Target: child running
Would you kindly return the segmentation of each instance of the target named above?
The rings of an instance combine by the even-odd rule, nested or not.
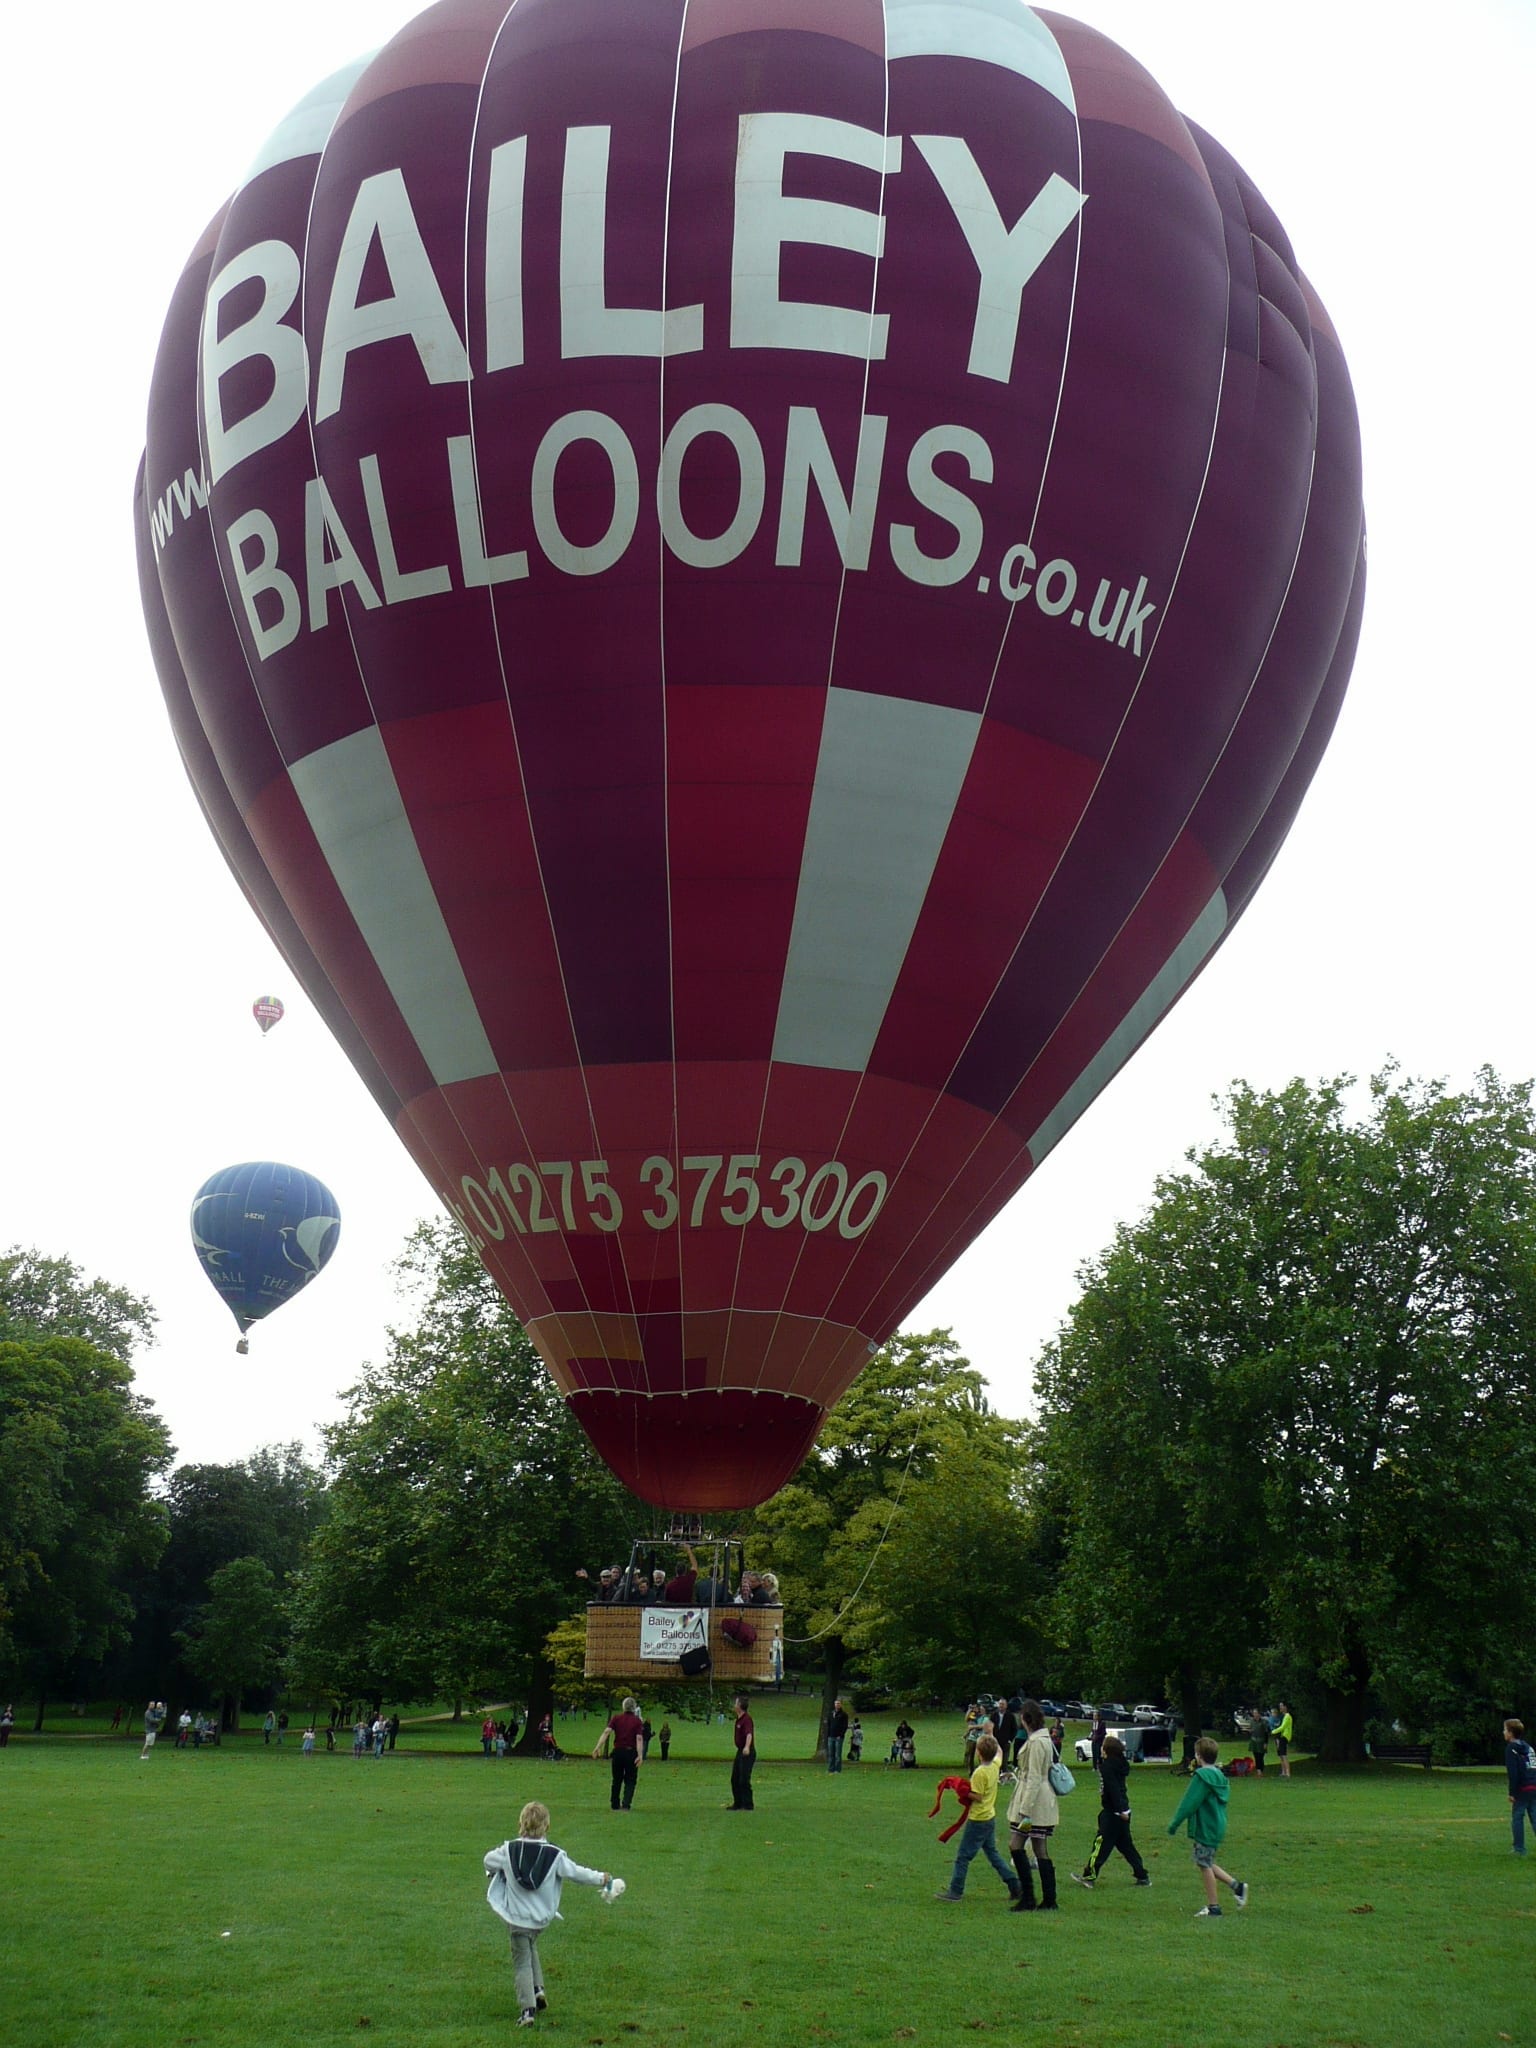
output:
[[[1217,1902],[1217,1883],[1224,1883],[1231,1889],[1235,1905],[1241,1910],[1248,1904],[1249,1888],[1216,1863],[1216,1853],[1226,1834],[1229,1782],[1217,1766],[1219,1749],[1213,1738],[1201,1736],[1194,1747],[1198,1763],[1178,1809],[1166,1831],[1171,1836],[1186,1822],[1196,1865],[1200,1871],[1207,1901],[1195,1917],[1222,1917],[1222,1909]]]
[[[1136,1886],[1150,1886],[1151,1880],[1130,1834],[1131,1812],[1128,1787],[1129,1762],[1123,1743],[1114,1734],[1105,1734],[1100,1760],[1101,1802],[1096,1839],[1082,1873],[1071,1872],[1073,1882],[1091,1891],[1110,1857],[1117,1849],[1130,1865]]]
[[[530,2026],[547,2003],[537,1943],[539,1935],[558,1917],[563,1882],[567,1879],[601,1888],[609,1899],[617,1897],[624,1889],[622,1880],[580,1865],[547,1839],[550,1822],[549,1809],[538,1801],[526,1803],[519,1816],[519,1835],[485,1854],[484,1867],[491,1877],[486,1900],[508,1926],[514,1967],[520,2026]]]
[[[969,1866],[978,1852],[984,1854],[1014,1899],[1019,1895],[1018,1884],[996,1846],[996,1806],[1001,1766],[1001,1750],[994,1736],[984,1735],[976,1746],[976,1767],[971,1775],[971,1799],[948,1885],[936,1893],[938,1900],[955,1904],[963,1898]]]

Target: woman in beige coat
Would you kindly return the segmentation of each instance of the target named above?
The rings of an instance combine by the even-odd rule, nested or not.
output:
[[[1017,1761],[1017,1780],[1008,1810],[1010,1855],[1020,1883],[1020,1895],[1011,1910],[1022,1911],[1037,1909],[1030,1859],[1031,1849],[1040,1879],[1039,1908],[1055,1910],[1058,1906],[1055,1870],[1050,1854],[1052,1834],[1059,1819],[1058,1799],[1048,1777],[1056,1753],[1038,1700],[1024,1700],[1020,1716],[1029,1734]]]

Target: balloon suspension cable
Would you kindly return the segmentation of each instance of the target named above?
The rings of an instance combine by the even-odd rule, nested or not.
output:
[[[890,1532],[908,1478],[918,1439],[914,1436],[884,1530],[856,1587],[835,1616],[820,1630],[804,1638],[782,1638],[785,1647],[816,1642],[836,1628],[849,1610],[858,1600]]]

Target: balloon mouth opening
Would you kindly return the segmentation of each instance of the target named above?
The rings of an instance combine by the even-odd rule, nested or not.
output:
[[[672,1516],[697,1518],[741,1511],[760,1504],[786,1484],[809,1452],[826,1411],[806,1398],[774,1392],[726,1389],[643,1395],[627,1391],[584,1389],[568,1396],[568,1404],[604,1461],[631,1493]]]

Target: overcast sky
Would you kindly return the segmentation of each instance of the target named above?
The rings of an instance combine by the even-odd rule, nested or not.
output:
[[[164,3],[151,10],[24,10],[13,28],[4,156],[8,240],[5,714],[0,805],[6,944],[0,1245],[35,1244],[151,1297],[161,1328],[139,1374],[186,1460],[232,1459],[267,1441],[313,1436],[397,1312],[388,1269],[412,1223],[436,1201],[248,911],[205,829],[173,748],[139,614],[130,503],[151,365],[170,294],[194,240],[284,112],[319,78],[390,36],[416,10],[384,0],[265,0],[258,7]],[[1536,597],[1531,124],[1536,28],[1533,0],[1464,0],[1456,9],[1365,0],[1293,0],[1285,7],[1096,0],[1079,11],[1148,65],[1175,103],[1231,149],[1276,209],[1343,339],[1362,419],[1371,562],[1364,632],[1342,721],[1294,831],[1255,903],[1203,978],[911,1322],[950,1325],[1008,1413],[1028,1408],[1032,1359],[1072,1302],[1075,1270],[1146,1204],[1154,1177],[1216,1128],[1210,1098],[1237,1076],[1262,1087],[1399,1060],[1409,1072],[1465,1080],[1485,1060],[1512,1078],[1536,1071],[1530,962]],[[186,1227],[190,1195],[213,1169],[245,1158],[289,1159],[326,1179],[343,1207],[342,1244],[323,1277],[234,1356],[234,1325],[196,1267]],[[289,1007],[284,1024],[262,1040],[249,1006],[271,992]]]

